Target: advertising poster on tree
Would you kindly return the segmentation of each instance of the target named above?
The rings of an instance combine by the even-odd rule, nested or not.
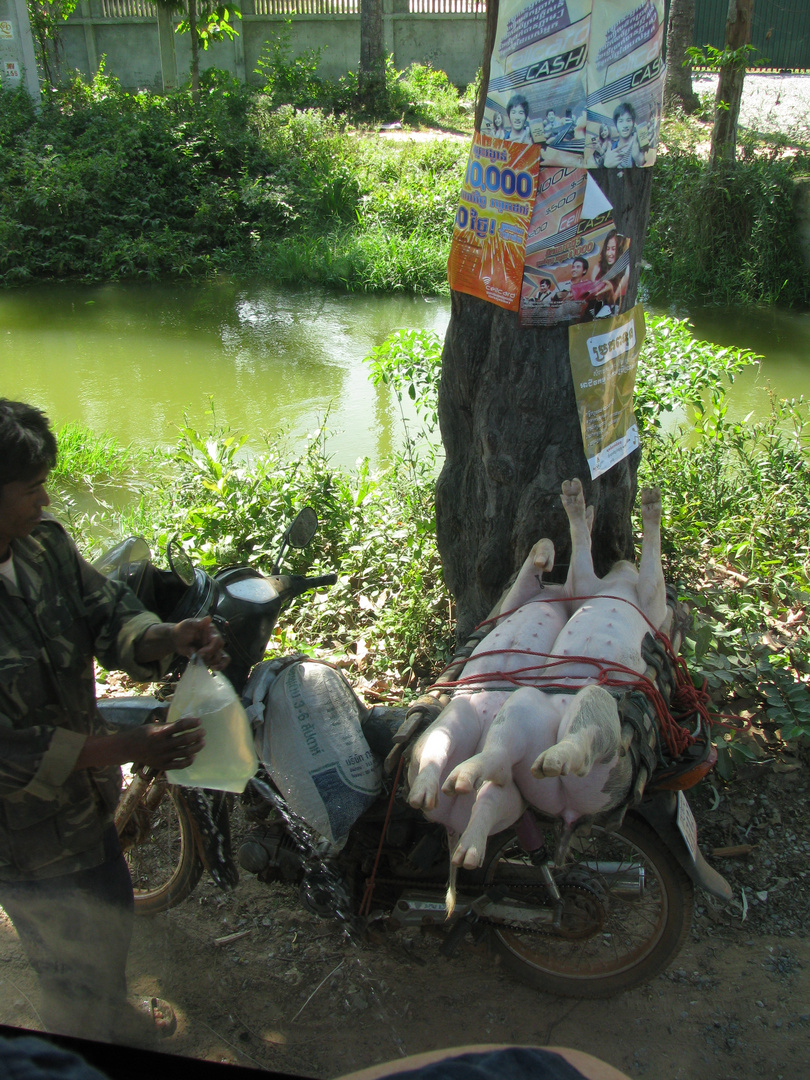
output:
[[[624,168],[650,166],[655,162],[662,108],[664,69],[662,57],[665,0],[501,0],[482,131],[493,138],[539,146],[541,166],[601,167]]]
[[[542,165],[583,166],[587,93],[586,80],[591,0],[501,0],[482,130],[494,137],[539,145]]]
[[[633,396],[638,356],[645,337],[645,325],[643,307],[637,304],[630,312],[614,318],[599,319],[594,322],[569,327],[569,353],[584,447],[592,479],[600,476],[639,446],[638,428],[633,411]]]
[[[662,55],[664,39],[664,0],[600,0],[593,5],[587,73],[586,167],[626,168],[651,166],[655,162],[661,120],[665,70]]]
[[[512,310],[518,310],[527,230],[536,191],[538,167],[538,148],[532,145],[502,143],[475,132],[454,226],[448,269],[449,285],[454,290],[470,294]]]
[[[617,233],[612,214],[612,206],[589,173],[581,169],[540,169],[537,196],[530,223],[525,252],[524,273],[519,311],[519,324],[524,327],[583,321],[619,313],[629,278],[629,240]]]

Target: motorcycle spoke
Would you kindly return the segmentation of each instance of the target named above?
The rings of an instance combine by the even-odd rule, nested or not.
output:
[[[658,946],[669,918],[669,903],[655,861],[628,838],[595,829],[590,838],[581,840],[572,852],[573,862],[565,871],[571,875],[566,886],[566,872],[557,875],[562,888],[565,907],[561,929],[557,933],[550,927],[535,928],[501,926],[494,931],[502,944],[517,959],[537,970],[575,981],[613,978],[644,964]],[[525,855],[513,841],[490,866],[489,881],[507,888],[517,898],[527,898],[530,891],[546,905],[550,902],[530,881],[536,872]]]
[[[141,797],[134,812],[121,833],[122,846],[132,879],[136,914],[154,914],[177,904],[190,893],[202,874],[202,864],[196,853],[188,811],[173,788],[161,776],[156,778]]]

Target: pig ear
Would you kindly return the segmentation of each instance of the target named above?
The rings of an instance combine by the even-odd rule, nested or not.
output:
[[[593,505],[587,505],[585,513],[586,522],[589,533],[592,533],[593,524],[594,520],[594,509]]]

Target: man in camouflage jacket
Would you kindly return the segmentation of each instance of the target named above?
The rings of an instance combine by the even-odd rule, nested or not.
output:
[[[171,725],[149,724],[112,735],[106,731],[96,707],[93,659],[145,681],[157,678],[165,657],[197,651],[213,666],[222,663],[222,641],[207,619],[165,624],[145,610],[128,587],[104,578],[83,559],[59,523],[42,514],[49,501],[45,485],[56,458],[56,443],[43,414],[29,405],[0,399],[0,902],[11,919],[40,979],[42,1020],[48,1030],[99,1038],[114,1038],[124,1020],[125,966],[132,925],[132,886],[112,821],[121,786],[121,764],[134,760],[157,769],[187,767],[205,742],[198,721],[188,718]]]

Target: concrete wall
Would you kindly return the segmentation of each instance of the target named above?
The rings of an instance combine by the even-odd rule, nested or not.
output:
[[[106,17],[102,0],[82,0],[63,29],[65,64],[91,77],[104,54],[107,72],[117,77],[126,89],[146,88],[154,90],[169,89],[188,80],[190,64],[189,36],[172,33],[179,20],[165,15]],[[384,0],[384,37],[386,50],[393,55],[396,68],[403,69],[413,62],[428,63],[446,72],[453,83],[463,86],[474,80],[482,59],[486,14],[413,14],[401,11],[402,0]],[[360,22],[359,15],[293,15],[289,47],[293,57],[312,49],[321,49],[319,72],[324,78],[337,79],[350,70],[358,70],[360,46]],[[251,84],[259,81],[254,71],[264,43],[283,29],[286,16],[254,15],[253,0],[244,0],[236,39],[215,44],[200,56],[200,68],[218,67]]]
[[[14,89],[27,90],[35,100],[39,102],[40,94],[29,18],[25,0],[0,0],[0,84],[6,89]]]

